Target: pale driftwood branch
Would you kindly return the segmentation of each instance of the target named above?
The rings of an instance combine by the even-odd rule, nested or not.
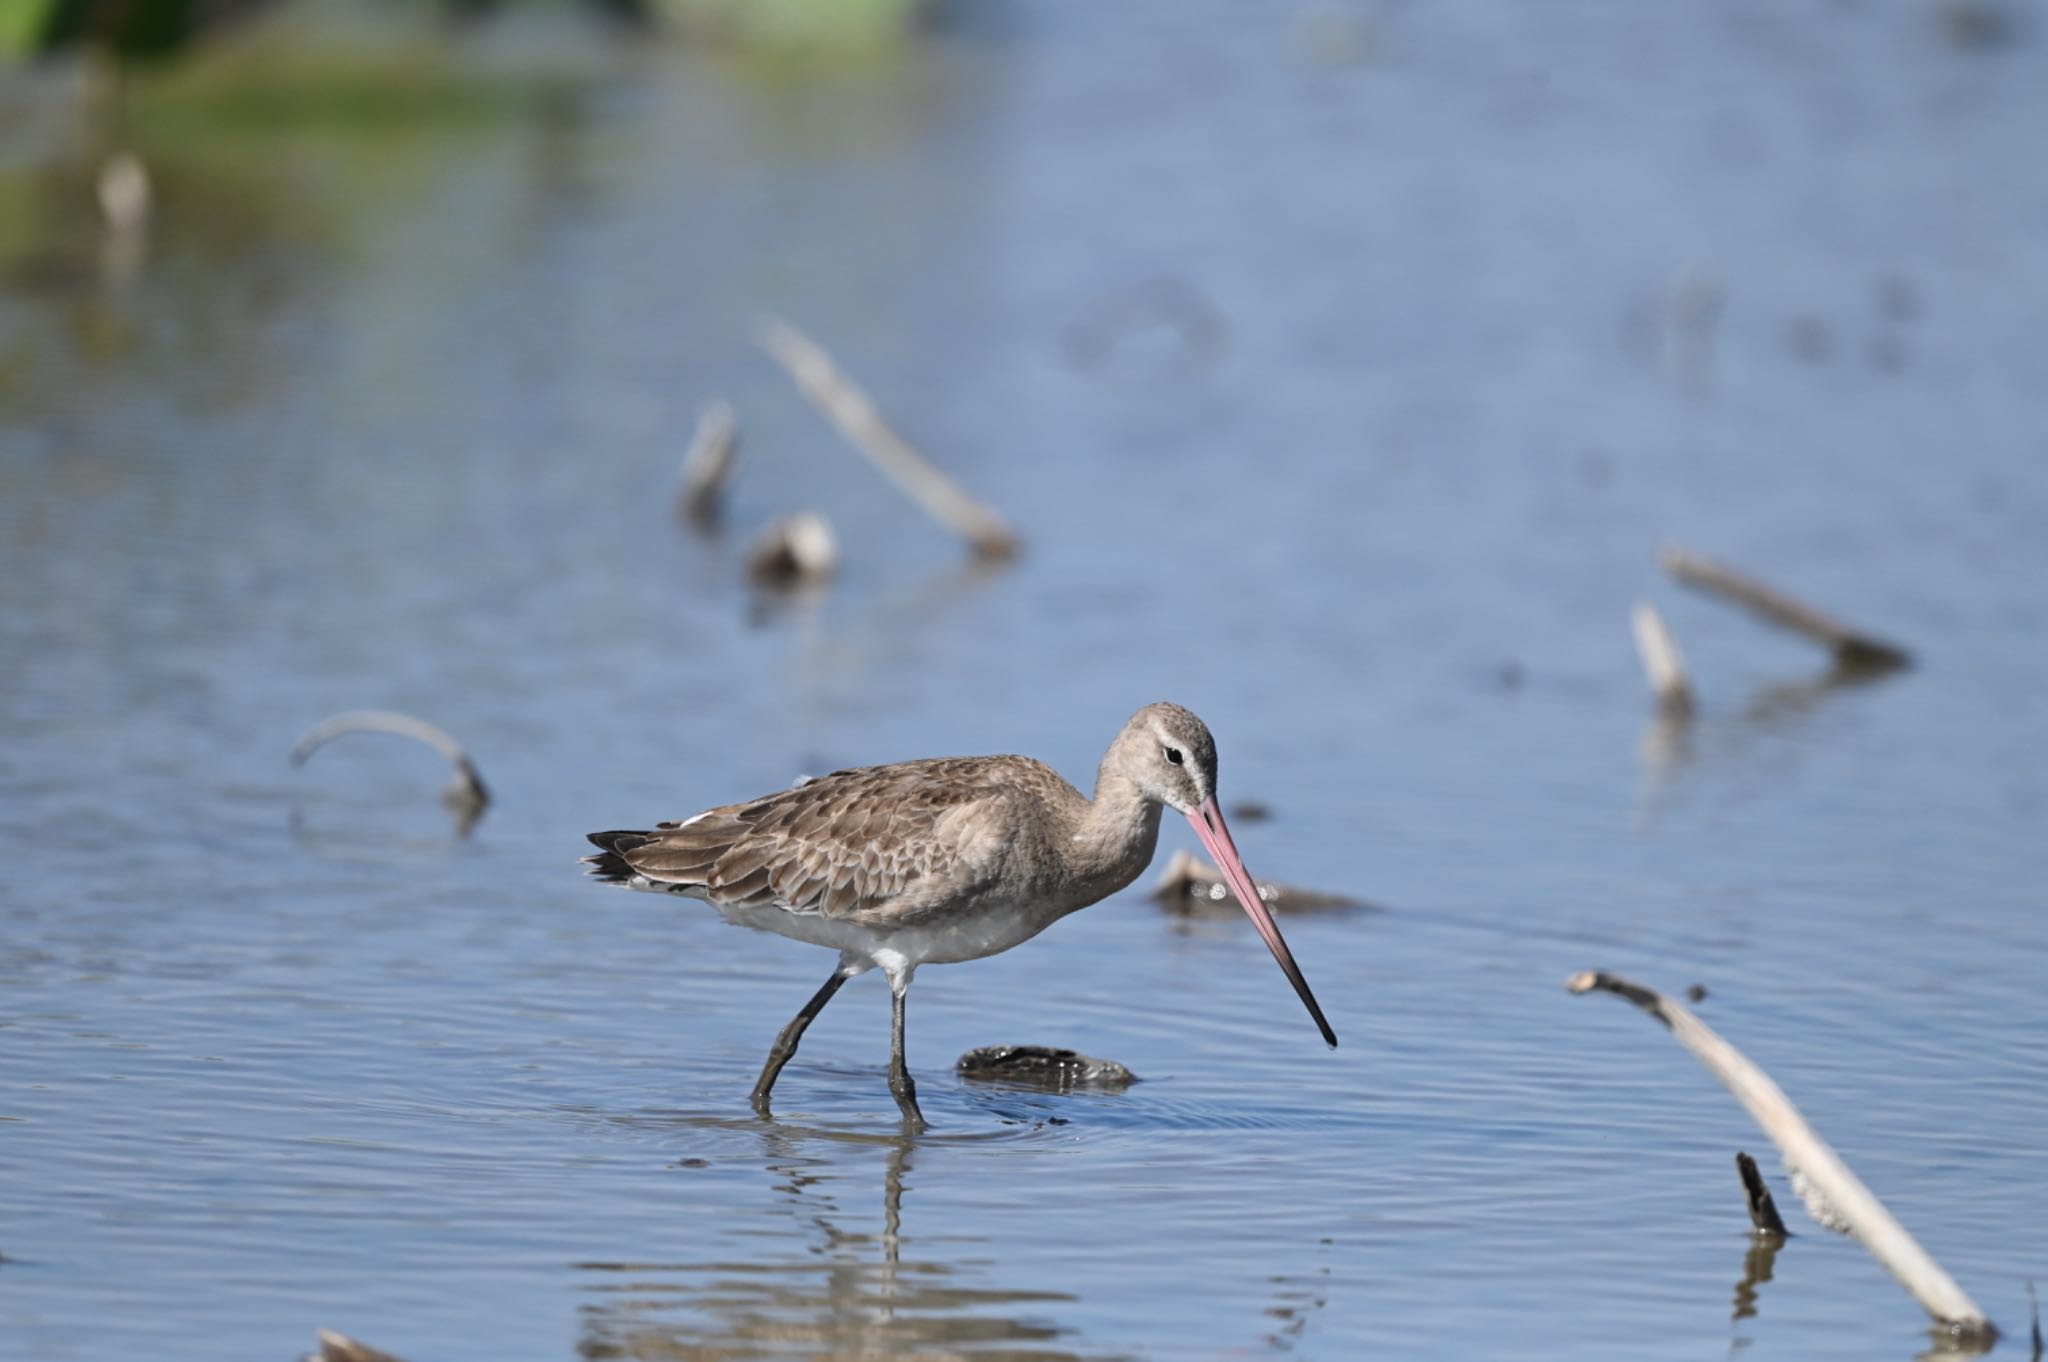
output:
[[[491,801],[489,791],[470,756],[452,736],[436,725],[407,714],[390,711],[363,710],[339,713],[314,726],[299,739],[289,755],[292,766],[300,766],[321,746],[337,737],[358,732],[381,732],[411,738],[432,747],[453,764],[456,773],[442,794],[443,803],[455,813],[465,833]]]
[[[1566,987],[1575,994],[1601,990],[1625,998],[1661,1022],[1714,1076],[1721,1080],[1779,1148],[1796,1189],[1815,1218],[1826,1227],[1855,1235],[1935,1320],[1959,1336],[1988,1340],[1996,1337],[1996,1329],[1955,1281],[1928,1255],[1822,1139],[1770,1077],[1674,999],[1624,978],[1596,970],[1574,975]]]
[[[719,517],[724,493],[738,460],[739,432],[733,408],[723,400],[710,403],[701,411],[692,443],[686,452],[679,471],[678,514],[700,525],[709,525]]]
[[[746,571],[759,586],[785,588],[827,580],[835,573],[839,559],[838,543],[828,520],[819,512],[804,510],[768,525],[746,553]]]
[[[1758,1234],[1783,1238],[1789,1233],[1754,1159],[1745,1152],[1737,1152],[1735,1159],[1753,1229]]]
[[[1639,602],[1635,607],[1631,619],[1638,652],[1660,713],[1674,719],[1688,718],[1695,710],[1694,696],[1684,661],[1661,614],[1649,602]]]
[[[1659,559],[1666,572],[1680,582],[1736,602],[1777,625],[1802,634],[1830,649],[1838,663],[1846,667],[1883,670],[1911,665],[1911,655],[1905,649],[1852,628],[1762,582],[1725,565],[1674,545],[1665,545]]]
[[[822,347],[792,326],[772,318],[762,322],[758,339],[764,350],[787,370],[802,392],[862,453],[942,526],[963,538],[978,556],[988,559],[1008,559],[1021,548],[1018,537],[996,512],[978,502],[928,460],[888,423],[870,397],[847,376]]]

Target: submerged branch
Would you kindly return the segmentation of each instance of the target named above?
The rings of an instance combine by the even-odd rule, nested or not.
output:
[[[1234,895],[1216,867],[1182,848],[1174,853],[1150,895],[1163,906],[1177,913],[1194,914],[1210,906],[1233,911]],[[1371,909],[1373,905],[1347,895],[1306,889],[1270,881],[1255,882],[1261,901],[1274,912]]]
[[[1684,584],[1732,600],[1777,625],[1802,634],[1830,649],[1841,666],[1870,670],[1889,670],[1911,665],[1909,651],[1839,622],[1821,611],[1731,567],[1673,545],[1665,545],[1659,559],[1666,572]]]
[[[403,1362],[398,1357],[360,1342],[336,1331],[321,1328],[317,1332],[319,1351],[308,1356],[304,1362]]]

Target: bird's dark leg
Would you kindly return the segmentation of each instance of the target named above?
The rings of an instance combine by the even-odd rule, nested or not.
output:
[[[802,1034],[850,976],[843,967],[836,970],[778,1035],[751,1094],[752,1106],[757,1115],[766,1118],[770,1116],[769,1098],[773,1085],[783,1068],[795,1053]]]
[[[905,1021],[908,978],[899,981],[892,977],[892,1048],[889,1081],[891,1091],[903,1116],[905,1127],[912,1133],[920,1133],[928,1128],[916,1101],[915,1086],[908,1070],[905,1055]]]

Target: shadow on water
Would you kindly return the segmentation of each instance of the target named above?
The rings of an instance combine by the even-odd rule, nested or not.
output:
[[[760,1161],[787,1229],[755,1258],[686,1262],[580,1262],[573,1266],[588,1276],[577,1351],[588,1359],[710,1359],[795,1349],[821,1356],[953,1355],[967,1347],[978,1357],[1039,1362],[1085,1356],[1061,1344],[1071,1331],[1045,1317],[1042,1309],[1076,1301],[1072,1294],[989,1286],[975,1281],[994,1254],[962,1254],[978,1237],[923,1241],[905,1228],[904,1203],[921,1143],[906,1137],[876,1139],[768,1122],[753,1122]],[[880,1173],[880,1219],[841,1206],[843,1184],[875,1171]],[[849,1158],[848,1145],[867,1145],[870,1158]]]

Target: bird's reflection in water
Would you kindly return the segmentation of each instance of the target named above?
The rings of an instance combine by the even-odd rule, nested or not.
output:
[[[956,1236],[920,1255],[917,1238],[904,1230],[903,1204],[916,1146],[909,1138],[862,1140],[776,1123],[761,1124],[765,1168],[798,1233],[768,1239],[759,1257],[683,1263],[582,1263],[593,1299],[581,1309],[579,1353],[587,1359],[726,1359],[767,1355],[820,1358],[972,1357],[1013,1362],[1051,1362],[1088,1356],[1060,1345],[1069,1330],[1052,1321],[1048,1308],[1077,1299],[1063,1293],[1015,1291],[975,1284],[985,1266],[965,1259]],[[843,1210],[834,1195],[852,1169],[866,1167],[848,1143],[873,1145],[881,1155],[881,1216],[876,1228],[864,1213]]]

